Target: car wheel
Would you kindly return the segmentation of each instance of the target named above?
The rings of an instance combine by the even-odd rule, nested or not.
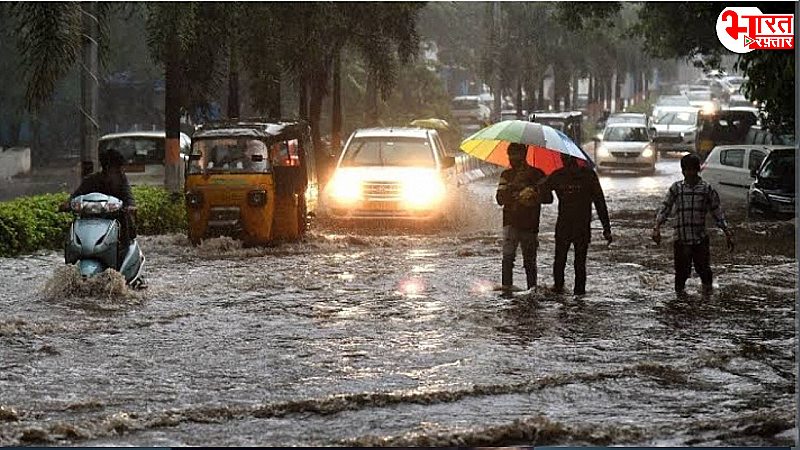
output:
[[[655,166],[652,167],[647,169],[644,172],[645,175],[650,176],[654,175],[656,171]]]

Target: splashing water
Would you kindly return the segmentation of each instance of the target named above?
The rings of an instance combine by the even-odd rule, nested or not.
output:
[[[127,287],[124,277],[114,269],[107,269],[100,274],[90,277],[84,278],[76,265],[66,265],[57,268],[44,287],[42,295],[45,300],[52,301],[66,300],[70,303],[78,302],[81,306],[105,309],[117,309],[121,307],[143,303],[143,297]]]

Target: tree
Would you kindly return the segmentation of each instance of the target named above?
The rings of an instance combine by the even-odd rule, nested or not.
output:
[[[181,117],[187,112],[206,105],[210,96],[219,86],[224,73],[225,32],[224,28],[225,4],[205,2],[187,3],[156,2],[148,4],[148,45],[155,60],[163,64],[165,75],[165,169],[166,185],[174,192],[178,192],[180,184],[180,131]]]

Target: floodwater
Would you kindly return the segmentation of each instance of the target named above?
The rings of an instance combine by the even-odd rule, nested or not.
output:
[[[685,299],[674,295],[670,229],[660,247],[649,241],[653,215],[670,182],[680,178],[677,159],[664,159],[653,177],[601,176],[611,215],[614,243],[606,246],[597,222],[589,252],[587,296],[555,295],[544,288],[509,299],[498,298],[500,263],[500,211],[493,201],[496,178],[465,186],[455,222],[437,231],[339,229],[318,225],[305,242],[265,248],[240,248],[234,240],[215,239],[193,248],[182,235],[140,237],[147,259],[148,290],[127,291],[116,272],[86,283],[64,264],[59,251],[0,261],[0,446],[497,446],[520,445],[639,446],[797,446],[797,274],[795,223],[746,223],[740,211],[729,210],[738,245],[730,254],[718,229],[711,235],[715,294],[702,298],[697,277],[690,279]],[[552,285],[553,230],[557,205],[544,207],[539,257],[540,285]],[[569,256],[566,288],[571,291],[573,273]],[[514,281],[524,281],[519,255]]]

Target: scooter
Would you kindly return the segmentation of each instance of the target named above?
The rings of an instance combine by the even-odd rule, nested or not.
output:
[[[122,201],[115,197],[96,192],[74,197],[69,204],[69,210],[76,216],[70,228],[65,248],[65,263],[77,265],[81,274],[85,278],[101,273],[109,268],[119,271],[131,287],[137,288],[144,285],[142,274],[145,258],[136,240],[133,238],[125,251],[118,251],[120,228],[119,215],[125,213]]]

